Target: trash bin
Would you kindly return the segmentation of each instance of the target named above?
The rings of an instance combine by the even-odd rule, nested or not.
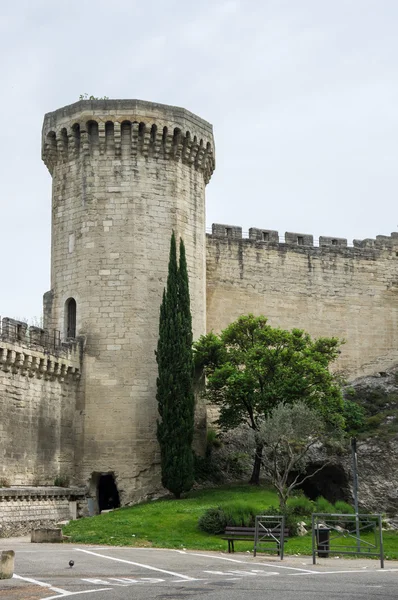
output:
[[[317,549],[318,557],[323,558],[329,558],[329,551],[330,545],[329,547],[330,537],[330,529],[326,527],[318,527],[317,532]]]

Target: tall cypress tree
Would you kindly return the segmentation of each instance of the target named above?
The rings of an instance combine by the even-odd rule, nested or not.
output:
[[[162,485],[179,498],[182,492],[187,491],[191,488],[194,480],[192,446],[194,427],[193,358],[192,351],[192,321],[190,309],[189,286],[184,243],[180,240],[180,252],[179,269],[177,264],[176,239],[173,232],[171,239],[167,286],[164,292],[160,310],[159,337],[156,356],[158,365],[157,392],[158,407],[160,418],[157,429],[157,435],[161,451]]]

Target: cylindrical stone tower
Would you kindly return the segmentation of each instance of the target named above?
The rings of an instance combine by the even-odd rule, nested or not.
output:
[[[155,358],[161,297],[167,278],[170,237],[173,229],[185,242],[189,274],[194,339],[205,332],[205,188],[214,169],[214,145],[211,125],[184,109],[135,100],[95,100],[81,101],[48,114],[44,118],[42,141],[43,159],[53,178],[52,221],[51,291],[45,295],[44,307],[45,327],[61,330],[65,338],[85,335],[83,374],[75,421],[76,450],[74,479],[76,483],[90,483],[93,488],[106,473],[114,475],[122,503],[137,500],[156,490],[160,483],[158,447],[156,437],[156,385],[157,367]]]

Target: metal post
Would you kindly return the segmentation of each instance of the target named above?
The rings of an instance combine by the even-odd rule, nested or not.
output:
[[[313,563],[315,566],[316,562],[316,558],[315,541],[315,518],[313,513],[312,516],[312,553]]]
[[[380,561],[381,569],[384,569],[384,551],[383,542],[382,523],[382,517],[380,514],[378,519],[379,523],[379,527],[380,553]]]
[[[280,559],[283,560],[284,554],[284,541],[285,523],[285,517],[283,514],[282,519],[282,527],[280,537],[280,545],[281,543],[280,552]]]
[[[356,529],[357,547],[357,551],[360,552],[360,532],[359,521],[358,490],[358,485],[357,462],[357,453],[356,438],[351,438],[352,461],[353,477],[353,485],[354,501],[356,521]]]
[[[255,530],[254,545],[254,549],[253,556],[256,557],[257,548],[258,540],[259,521],[260,517],[259,516],[255,516]]]

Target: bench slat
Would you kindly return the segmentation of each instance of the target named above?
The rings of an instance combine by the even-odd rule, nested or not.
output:
[[[237,527],[227,526],[225,529],[223,539],[228,541],[228,553],[234,552],[234,541],[254,541],[255,537],[255,527]],[[282,532],[282,530],[278,528],[265,528],[263,527],[259,529],[259,541],[267,540],[272,541],[277,545],[279,555],[280,540]],[[289,537],[289,529],[284,528],[283,532],[283,536],[285,539]]]

